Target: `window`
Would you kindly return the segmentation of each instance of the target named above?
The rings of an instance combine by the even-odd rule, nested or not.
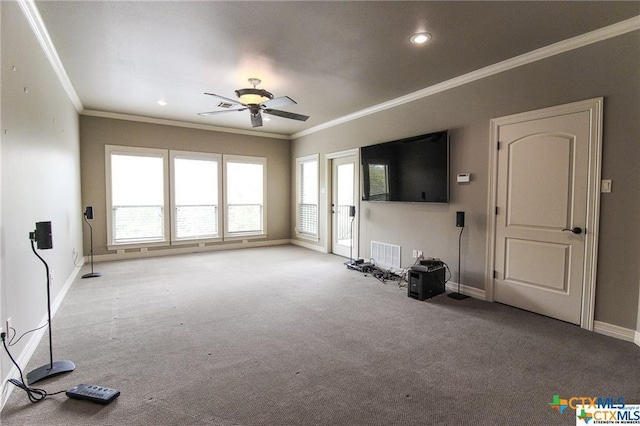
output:
[[[225,167],[225,239],[241,238],[251,236],[266,236],[266,206],[265,202],[266,184],[266,158],[224,155],[223,159]]]
[[[106,146],[107,178],[107,206],[110,213],[107,219],[107,225],[110,245],[141,243],[165,243],[168,239],[168,218],[165,207],[167,199],[167,152],[162,150],[110,146]]]
[[[178,151],[171,151],[172,201],[172,241],[200,239],[214,240],[220,238],[220,220],[222,216],[219,211],[219,187],[221,171],[219,154],[194,153]]]
[[[296,230],[298,237],[310,239],[318,241],[318,188],[319,184],[318,167],[318,154],[296,159],[296,176],[297,196],[296,205],[297,209],[296,220]]]
[[[123,247],[132,248],[173,244],[181,244],[266,237],[266,158],[191,152],[118,146],[105,146],[107,208],[110,212],[107,222],[108,248],[112,250]],[[223,171],[226,183],[223,187]]]

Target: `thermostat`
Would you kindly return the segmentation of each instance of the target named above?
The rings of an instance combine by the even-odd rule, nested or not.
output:
[[[461,173],[457,175],[457,182],[460,183],[466,183],[470,182],[471,174],[469,173]]]

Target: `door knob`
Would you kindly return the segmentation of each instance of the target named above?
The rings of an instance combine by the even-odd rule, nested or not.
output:
[[[575,227],[573,228],[566,228],[562,230],[565,231],[569,231],[575,234],[580,234],[584,231],[579,227]]]

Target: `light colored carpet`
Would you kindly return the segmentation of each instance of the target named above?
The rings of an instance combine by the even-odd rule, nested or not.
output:
[[[53,321],[54,358],[74,360],[77,371],[36,384],[52,392],[84,382],[118,388],[123,394],[113,403],[105,407],[56,395],[36,404],[29,403],[23,391],[15,389],[1,415],[2,425],[483,425],[488,424],[567,425],[576,421],[572,409],[560,414],[548,406],[554,395],[620,397],[640,404],[640,347],[583,330],[579,327],[495,303],[471,299],[457,301],[442,295],[421,302],[407,297],[406,290],[345,268],[342,258],[288,246],[112,262],[95,264],[104,277],[76,280]],[[48,340],[43,339],[26,371],[48,362]]]

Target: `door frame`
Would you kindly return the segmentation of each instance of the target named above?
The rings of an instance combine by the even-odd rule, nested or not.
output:
[[[587,210],[586,214],[585,255],[583,266],[584,270],[580,327],[592,331],[594,326],[597,263],[598,255],[599,224],[600,210],[600,191],[602,156],[603,97],[599,97],[582,101],[490,119],[490,149],[487,221],[487,238],[485,274],[485,300],[494,302],[494,275],[496,236],[496,220],[498,169],[498,135],[500,126],[517,123],[529,120],[536,120],[556,116],[581,112],[589,112],[591,118],[588,154]]]
[[[354,185],[355,190],[354,199],[354,203],[356,206],[356,214],[353,231],[353,255],[356,260],[359,256],[359,237],[360,185],[360,171],[359,148],[355,148],[347,150],[325,154],[324,159],[325,174],[324,185],[326,189],[325,194],[325,221],[324,225],[325,233],[325,244],[324,249],[326,253],[332,253],[333,237],[333,217],[332,213],[333,185],[333,160],[344,157],[355,156]]]

